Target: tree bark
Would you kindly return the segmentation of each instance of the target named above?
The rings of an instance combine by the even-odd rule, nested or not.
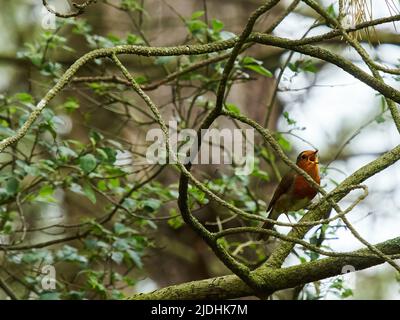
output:
[[[273,292],[284,289],[292,288],[296,286],[328,278],[342,274],[343,267],[348,266],[353,266],[357,271],[369,268],[384,263],[382,259],[371,256],[364,257],[337,257],[327,258],[306,263],[286,268],[279,269],[265,268],[261,270],[255,271],[260,280],[265,284],[268,292]],[[129,299],[177,299],[181,300],[196,299],[230,299],[253,295],[254,291],[243,282],[236,275],[228,275],[204,280],[185,283],[168,287],[149,293],[133,295]],[[376,247],[386,254],[400,254],[400,236],[393,239],[377,244]],[[362,249],[351,252],[358,254],[369,254],[369,249]]]

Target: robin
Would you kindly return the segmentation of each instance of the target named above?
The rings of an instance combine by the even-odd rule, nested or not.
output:
[[[277,220],[282,213],[286,213],[290,211],[296,211],[305,208],[317,194],[317,190],[310,185],[305,179],[305,178],[292,170],[283,177],[275,191],[267,210],[269,219]],[[311,176],[316,183],[320,184],[320,178],[319,173],[317,151],[307,150],[299,154],[296,161],[297,166],[301,168]],[[273,228],[273,223],[265,222],[262,228],[269,229]],[[270,235],[260,235],[259,239],[267,240]]]

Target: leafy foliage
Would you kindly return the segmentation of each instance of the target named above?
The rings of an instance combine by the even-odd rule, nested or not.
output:
[[[70,84],[72,90],[64,92],[46,108],[24,137],[0,155],[0,239],[4,248],[3,269],[8,270],[19,295],[24,298],[49,299],[121,299],[139,280],[147,275],[146,256],[158,244],[153,239],[159,227],[178,233],[186,227],[177,205],[179,194],[175,167],[168,168],[135,162],[144,158],[143,154],[146,146],[135,140],[156,123],[153,116],[131,93],[131,88],[117,76],[109,72],[106,59],[97,59],[85,69],[91,76],[84,81],[77,76]],[[158,68],[174,80],[165,82],[153,80],[152,71],[134,75],[135,81],[145,89],[154,89],[166,83],[172,88],[172,100],[159,107],[167,109],[179,123],[178,131],[198,126],[214,106],[215,98],[227,59],[216,59],[229,51],[222,51],[202,55],[142,57],[144,68]],[[40,32],[40,36],[24,46],[17,57],[30,61],[43,87],[52,86],[67,68],[60,57],[76,60],[83,51],[126,45],[147,46],[150,42],[139,27],[135,33],[127,32],[122,35],[98,33],[90,23],[80,17],[57,20],[56,30]],[[268,183],[278,180],[281,175],[279,163],[270,148],[258,141],[255,147],[254,171],[248,176],[237,175],[237,164],[203,176],[202,180],[210,190],[244,212],[258,217],[266,215],[267,198],[263,191]],[[39,101],[40,94],[33,90],[25,92],[14,92],[0,96],[0,140],[12,136],[24,123]],[[189,185],[189,208],[203,220],[202,214],[207,211],[208,215],[204,224],[211,230],[223,230],[226,226],[259,225],[258,221],[248,221],[219,206],[195,185]],[[180,17],[187,37],[182,44],[201,44],[228,39],[237,36],[227,30],[223,21],[208,16],[205,11],[197,11],[186,17]],[[273,71],[267,63],[245,53],[238,56],[228,78],[224,109],[236,114],[241,114],[242,106],[229,101],[229,93],[236,84],[253,81],[257,77],[273,78]],[[266,258],[265,248],[247,234],[220,239],[219,244],[238,260],[252,268]],[[353,294],[340,276],[327,283],[315,283],[306,286],[298,297],[307,299],[321,299],[332,293],[345,299]],[[290,128],[289,132],[275,132],[274,137],[283,150],[289,153],[294,149],[286,134],[298,129],[297,121],[287,110],[281,115]],[[115,8],[127,14],[136,24],[135,15],[142,17],[148,14],[138,0],[121,0]],[[340,225],[325,225],[312,232],[307,240],[312,244],[326,249],[324,241],[327,236],[333,236]],[[296,75],[302,73],[315,74],[319,70],[314,60],[301,58],[288,63],[288,68]],[[57,274],[56,288],[51,290],[43,288],[42,266],[56,266]],[[301,263],[318,260],[320,254],[296,246],[295,254]],[[381,113],[376,116],[375,121],[382,124],[387,107],[383,99]],[[214,59],[205,68],[192,68],[207,59]],[[169,172],[167,178],[155,179],[164,169]],[[106,123],[101,123],[98,116],[100,112],[106,114]],[[293,212],[290,217],[297,219],[305,212]],[[327,9],[330,16],[335,14],[332,6]],[[78,48],[72,44],[78,39],[82,47]],[[175,75],[169,70],[178,70]]]

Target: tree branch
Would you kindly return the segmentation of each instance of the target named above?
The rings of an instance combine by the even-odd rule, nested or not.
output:
[[[342,274],[342,270],[344,266],[351,265],[358,271],[382,264],[385,261],[380,258],[372,257],[351,256],[353,257],[335,257],[318,260],[282,269],[274,269],[270,268],[261,270],[254,271],[254,274],[270,293],[280,290],[286,289],[335,276]],[[249,287],[236,276],[231,275],[203,280],[190,282],[159,289],[150,293],[138,294],[131,296],[130,299],[230,299],[254,295],[254,290]],[[400,254],[400,237],[380,243],[375,246],[387,255]],[[367,249],[352,251],[352,254],[366,254],[370,251]]]
[[[71,13],[65,14],[58,12],[55,10],[53,8],[48,2],[47,0],[42,0],[42,3],[48,11],[58,17],[62,18],[66,18],[75,17],[83,13],[84,13],[85,8],[93,3],[94,3],[98,0],[88,0],[81,4],[78,4],[74,2],[72,2],[73,7],[77,10],[76,11]]]

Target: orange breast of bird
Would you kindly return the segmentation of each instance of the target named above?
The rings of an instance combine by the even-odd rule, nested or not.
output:
[[[292,193],[295,198],[300,198],[298,199],[306,198],[313,199],[317,193],[317,190],[310,185],[305,179],[304,177],[300,175],[296,175],[294,182]],[[307,168],[307,172],[313,179],[318,185],[320,182],[320,178],[317,165],[312,167],[313,168]]]

